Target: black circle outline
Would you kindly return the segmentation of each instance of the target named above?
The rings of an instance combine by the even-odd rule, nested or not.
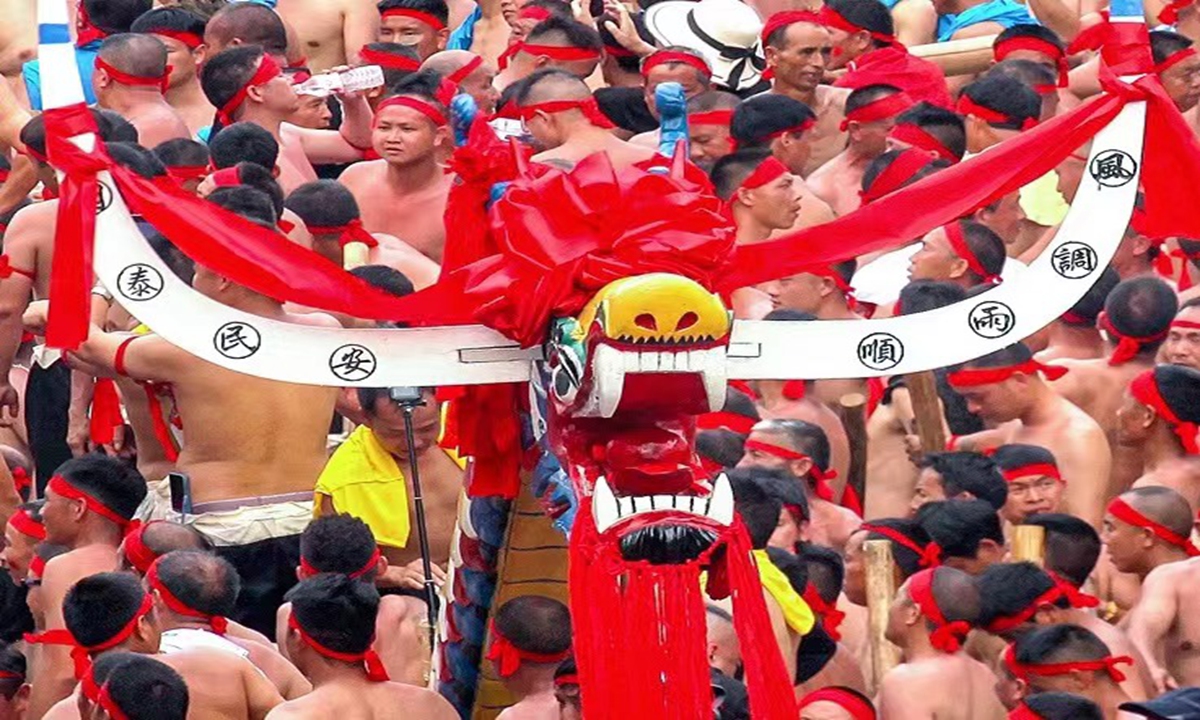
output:
[[[247,322],[239,321],[230,321],[219,327],[213,337],[213,341],[214,349],[222,356],[232,360],[243,360],[248,359],[258,352],[262,345],[262,339],[261,332],[255,327]],[[252,331],[257,342],[256,346],[246,355],[242,357],[236,357],[228,354],[221,349],[218,340],[223,330],[235,325],[240,325],[245,327]]]
[[[1010,306],[1003,302],[992,300],[984,300],[975,305],[968,313],[967,322],[968,328],[978,336],[985,339],[1000,339],[1011,333],[1015,327],[1016,317],[1015,313]],[[976,330],[972,322],[973,316],[975,312],[984,306],[989,304],[998,306],[1006,311],[1010,317],[1011,323],[1008,329],[1002,333],[996,336],[986,335]]]
[[[378,359],[374,352],[367,347],[363,345],[355,343],[349,343],[336,348],[331,354],[328,361],[328,365],[331,373],[340,380],[348,382],[359,382],[369,378],[376,372],[378,365]],[[334,361],[338,354],[349,348],[354,348],[364,350],[369,356],[372,363],[372,367],[368,373],[360,378],[354,379],[343,377],[334,369]]]
[[[117,291],[124,298],[133,302],[144,302],[152,300],[156,298],[162,293],[165,288],[165,282],[161,273],[153,266],[143,263],[134,263],[125,267],[118,273],[117,282]],[[157,280],[157,288],[152,295],[141,297],[131,297],[124,289],[123,279],[127,271],[135,268],[142,268],[151,271]]]
[[[858,362],[868,369],[879,372],[889,370],[897,366],[903,361],[905,354],[905,349],[903,344],[897,336],[887,332],[878,331],[869,334],[861,339],[856,346],[855,357]],[[891,339],[898,346],[899,350],[898,356],[895,362],[885,367],[875,367],[867,363],[861,359],[861,350],[865,342],[877,337],[885,337]]]
[[[1089,176],[1097,183],[1103,187],[1110,188],[1117,188],[1122,187],[1132,181],[1138,170],[1139,165],[1137,159],[1130,154],[1118,148],[1110,148],[1099,152],[1089,161],[1087,169]],[[1116,154],[1121,156],[1125,160],[1132,164],[1131,177],[1125,179],[1118,183],[1112,184],[1100,180],[1097,176],[1098,173],[1094,170],[1094,166],[1102,159],[1111,155]]]
[[[1099,261],[1098,254],[1090,244],[1079,241],[1072,240],[1064,243],[1050,252],[1050,264],[1054,272],[1065,279],[1072,280],[1076,280],[1085,279],[1094,274],[1099,266]],[[1073,277],[1060,270],[1054,260],[1054,254],[1060,250],[1072,246],[1079,246],[1087,249],[1091,255],[1093,267],[1084,274],[1077,277]]]

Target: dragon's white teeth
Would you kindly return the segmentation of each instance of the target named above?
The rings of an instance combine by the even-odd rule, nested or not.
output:
[[[728,373],[724,348],[713,348],[703,359],[702,377],[710,412],[720,411],[724,406],[726,398]]]
[[[580,416],[610,418],[615,414],[622,398],[626,374],[634,373],[698,373],[701,377],[710,411],[720,410],[725,403],[727,376],[725,347],[718,347],[700,350],[660,351],[621,350],[609,345],[602,344],[596,346],[592,359],[592,389],[587,401],[579,410]]]
[[[596,483],[593,492],[592,506],[593,514],[598,531],[602,533],[614,524],[619,518],[619,512],[617,502],[605,478],[601,477]]]
[[[706,517],[723,525],[728,525],[733,521],[734,505],[732,490],[728,480],[723,474],[717,478],[712,493],[705,497],[677,495],[647,495],[615,497],[606,479],[600,478],[595,484],[592,503],[593,515],[598,530],[601,534],[619,522],[640,514],[657,511],[672,510]]]
[[[600,417],[611,418],[616,412],[622,397],[626,371],[624,360],[621,356],[621,351],[611,346],[602,344],[595,347],[592,369],[593,369],[594,394],[598,402],[597,411]]]
[[[734,499],[730,482],[725,474],[721,473],[716,480],[711,494],[709,498],[707,516],[724,525],[732,524],[734,512]]]

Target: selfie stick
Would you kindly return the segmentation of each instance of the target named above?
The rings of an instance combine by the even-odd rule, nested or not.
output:
[[[425,588],[428,607],[429,637],[431,651],[435,646],[437,618],[435,583],[432,572],[431,555],[415,446],[415,436],[413,428],[413,413],[416,408],[426,405],[422,397],[419,393],[414,396],[397,399],[393,397],[404,413],[405,434],[408,448],[410,476],[412,480],[414,504],[422,562]]]

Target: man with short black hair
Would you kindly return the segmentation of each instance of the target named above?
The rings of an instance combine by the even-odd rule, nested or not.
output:
[[[151,149],[167,170],[169,177],[177,182],[184,190],[195,194],[201,181],[208,175],[210,158],[207,146],[189,138],[177,138],[161,143]]]
[[[166,664],[143,654],[117,651],[98,659],[90,671],[88,681],[81,687],[77,704],[67,710],[77,713],[73,717],[135,720],[185,720],[188,716],[190,701],[188,688],[183,678]]]
[[[1089,699],[1099,705],[1108,720],[1119,717],[1118,707],[1122,703],[1146,698],[1131,698],[1120,685],[1127,675],[1120,666],[1133,664],[1133,659],[1127,656],[1114,656],[1108,646],[1092,632],[1078,625],[1062,624],[1040,628],[1017,638],[1006,653],[1004,659],[1010,673],[1025,682],[1033,693],[1052,691],[1070,692]]]
[[[603,54],[603,42],[595,29],[567,17],[551,14],[531,29],[525,40],[510,46],[500,60],[500,86],[505,87],[528,77],[538,70],[557,69],[583,80],[591,76],[595,71]]]
[[[1017,79],[999,75],[990,75],[977,80],[964,88],[959,97],[956,109],[965,119],[967,152],[976,154],[1037,124],[1041,115],[1042,101],[1035,91]]]
[[[5,644],[0,647],[0,720],[23,720],[26,716],[31,687],[26,680],[26,658],[15,645]]]
[[[199,81],[200,69],[208,56],[209,48],[204,45],[205,20],[195,13],[177,6],[154,8],[138,17],[131,27],[130,32],[150,35],[161,41],[168,50],[168,73],[164,95],[167,103],[176,111],[186,124],[191,136],[198,137],[202,129],[211,124],[215,110],[204,94]]]
[[[242,162],[251,162],[278,174],[279,145],[274,136],[260,125],[250,122],[236,122],[222,129],[208,144],[212,167],[218,170],[233,167]]]
[[[716,194],[728,204],[736,227],[738,244],[752,244],[768,240],[774,231],[790,229],[798,219],[801,205],[794,187],[799,180],[764,147],[737,151],[718,160],[712,168],[711,176]]]
[[[926,503],[917,511],[915,519],[937,545],[944,565],[978,576],[989,565],[1002,561],[1006,552],[1003,530],[994,506],[985,501],[977,499],[953,499]]]
[[[450,33],[449,25],[449,9],[445,0],[382,0],[377,5],[379,19],[377,41],[382,42],[395,42],[415,47],[421,60],[425,60],[435,53],[444,50]]]
[[[1193,40],[1171,30],[1155,30],[1149,34],[1151,54],[1159,79],[1162,83],[1163,88],[1181,112],[1190,112],[1200,101],[1200,59],[1194,52],[1189,52],[1193,46]]]
[[[1057,513],[1060,508],[1065,485],[1053,454],[1047,449],[1032,445],[1014,444],[998,447],[992,456],[1007,485],[1007,498],[999,513],[1010,525],[1021,525],[1029,515],[1041,513]]]
[[[957,283],[967,290],[1000,283],[1007,259],[1004,242],[1000,237],[982,224],[968,220],[955,220],[926,234],[921,242],[920,248],[910,258],[908,273],[909,280],[931,280]]]
[[[925,102],[917,104],[897,117],[896,124],[889,134],[889,141],[893,146],[914,147],[931,153],[938,158],[954,163],[960,161],[966,151],[965,125],[962,117],[948,109]]]
[[[560,663],[568,657],[571,645],[570,614],[565,604],[551,598],[534,595],[525,595],[508,600],[497,609],[492,625],[490,649],[487,655],[503,685],[517,701],[500,713],[498,720],[555,720],[559,717],[557,700],[555,696],[555,676]]]
[[[973,452],[945,452],[925,454],[919,465],[920,469],[910,511],[915,512],[926,503],[950,499],[983,499],[997,511],[1004,507],[1008,491],[1003,477],[996,463],[992,458]]]
[[[1192,298],[1181,304],[1169,329],[1169,333],[1163,347],[1163,359],[1169,363],[1189,367],[1200,371],[1200,298]]]

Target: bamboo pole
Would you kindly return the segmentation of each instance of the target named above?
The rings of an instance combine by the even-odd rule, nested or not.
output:
[[[941,404],[937,391],[936,378],[931,371],[905,375],[905,385],[909,392],[914,415],[917,433],[921,440],[921,448],[924,453],[941,452],[947,448]]]
[[[860,393],[848,393],[839,399],[838,413],[847,436],[850,450],[850,457],[845,489],[843,494],[852,487],[859,500],[865,508],[866,496],[866,476],[868,457],[868,440],[866,428],[866,397]]]
[[[908,48],[913,55],[930,61],[938,65],[947,77],[979,73],[985,71],[991,65],[993,57],[992,47],[996,36],[977,37],[915,46]]]
[[[1012,555],[1014,561],[1026,561],[1035,563],[1040,567],[1044,565],[1045,530],[1042,526],[1030,525],[1018,525],[1013,528],[1011,541]]]
[[[866,564],[866,589],[868,605],[868,637],[871,655],[873,687],[878,688],[885,674],[900,662],[900,650],[886,639],[889,611],[896,592],[894,565],[890,540],[869,540],[864,543],[864,556]]]

